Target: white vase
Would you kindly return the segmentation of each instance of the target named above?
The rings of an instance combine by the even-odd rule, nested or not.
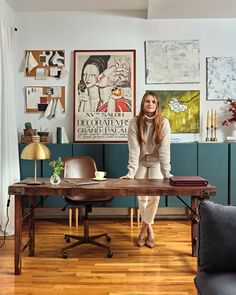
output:
[[[53,185],[59,185],[61,180],[60,176],[58,175],[52,175],[50,178],[50,183]]]

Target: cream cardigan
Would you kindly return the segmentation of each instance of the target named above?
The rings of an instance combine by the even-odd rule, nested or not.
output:
[[[144,136],[145,143],[140,147],[138,142],[137,129],[137,116],[130,120],[128,135],[129,158],[128,167],[128,172],[127,177],[134,178],[138,168],[139,163],[147,167],[151,167],[155,166],[159,164],[162,173],[164,178],[169,178],[170,176],[171,165],[170,164],[170,151],[171,131],[169,122],[165,117],[163,123],[163,137],[162,141],[160,145],[153,143],[152,139],[153,123],[153,119],[147,117],[146,120],[147,127]]]

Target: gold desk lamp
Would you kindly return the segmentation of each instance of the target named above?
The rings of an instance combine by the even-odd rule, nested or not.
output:
[[[41,160],[48,159],[50,158],[51,154],[50,150],[43,144],[41,143],[31,143],[27,145],[26,145],[24,149],[22,150],[21,155],[21,159],[28,160],[34,160],[34,182],[30,182],[26,184],[36,185],[39,185],[40,183],[41,182],[37,182],[37,160]]]

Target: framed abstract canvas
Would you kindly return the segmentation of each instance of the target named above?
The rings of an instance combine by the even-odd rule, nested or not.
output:
[[[145,61],[146,69],[145,74],[146,80],[146,84],[178,83],[200,83],[200,73],[199,40],[165,40],[163,41],[145,41]]]
[[[227,98],[231,98],[235,99],[236,97],[236,57],[209,57],[206,59],[207,71],[207,100],[226,100]]]
[[[74,142],[123,142],[127,141],[127,137],[129,121],[135,114],[135,50],[99,50],[95,51],[81,50],[75,50],[74,55]]]
[[[199,133],[200,127],[200,90],[174,90],[158,91],[154,90],[153,92],[160,98],[162,114],[169,120],[171,128],[172,133]]]

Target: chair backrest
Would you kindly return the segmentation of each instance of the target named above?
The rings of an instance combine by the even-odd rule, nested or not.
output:
[[[95,171],[97,170],[95,161],[92,157],[86,156],[79,156],[77,157],[68,157],[64,159],[64,178],[91,178],[95,177]]]
[[[95,160],[91,157],[87,156],[80,156],[76,157],[68,157],[64,159],[64,169],[63,173],[64,178],[94,178],[95,176],[95,171],[97,171],[96,164]],[[75,204],[76,203],[87,203],[104,202],[111,201],[113,197],[101,195],[93,196],[86,196],[77,194],[79,195],[75,196],[64,196],[67,203]]]

